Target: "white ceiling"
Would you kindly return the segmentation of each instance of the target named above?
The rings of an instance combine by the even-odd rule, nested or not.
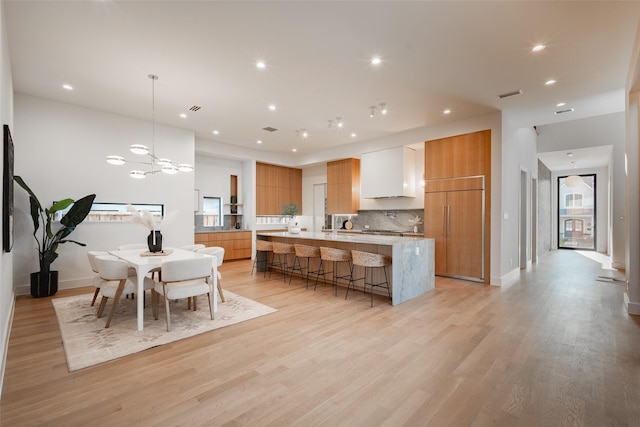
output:
[[[289,153],[294,146],[302,154],[447,121],[454,121],[498,110],[506,111],[521,126],[541,125],[624,110],[624,90],[640,13],[640,2],[490,2],[306,1],[302,2],[186,1],[4,1],[15,92],[23,93],[143,119],[151,120],[151,82],[146,75],[157,74],[155,121],[193,130],[197,137],[255,149]],[[385,102],[390,110],[386,117],[369,118],[370,106]],[[328,120],[342,117],[346,127],[341,131],[328,128]],[[556,116],[556,104],[563,100],[575,112]],[[523,89],[523,95],[501,100],[498,94]],[[308,140],[297,139],[296,130],[304,128],[311,132]],[[536,42],[548,45],[540,54],[529,51]],[[383,63],[375,68],[368,62],[373,55],[381,56]],[[254,67],[257,60],[266,60],[267,68],[261,71]],[[72,84],[74,91],[62,90],[62,83]],[[268,125],[280,130],[272,133],[261,130]],[[193,104],[202,107],[197,113],[188,111]],[[554,86],[543,85],[550,78],[558,80]],[[267,110],[270,102],[277,106],[275,113]],[[441,113],[446,107],[453,111],[447,116]],[[187,112],[186,120],[177,116]]]

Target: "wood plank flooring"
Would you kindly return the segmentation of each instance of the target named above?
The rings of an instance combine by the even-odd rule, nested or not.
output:
[[[224,288],[279,309],[275,313],[69,374],[55,316],[50,299],[17,298],[0,408],[0,426],[50,425],[55,426],[347,426],[640,426],[640,318],[627,315],[623,302],[624,285],[597,281],[599,275],[615,276],[616,272],[601,269],[599,264],[573,251],[555,251],[545,257],[513,285],[502,288],[438,277],[436,290],[393,308],[384,297],[376,295],[371,309],[368,295],[353,291],[345,302],[343,288],[336,298],[330,285],[319,285],[317,291],[307,290],[300,278],[286,284],[277,273],[269,281],[260,274],[250,275],[251,261],[226,262],[222,267]],[[93,291],[88,288],[60,291],[57,297]]]

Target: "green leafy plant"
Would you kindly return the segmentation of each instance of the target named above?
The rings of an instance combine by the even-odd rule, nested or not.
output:
[[[82,246],[86,246],[86,244],[67,238],[86,217],[90,211],[96,194],[88,195],[76,201],[68,198],[55,202],[48,208],[43,208],[37,197],[20,176],[14,176],[14,180],[29,194],[30,206],[30,211],[34,227],[33,235],[37,243],[39,256],[40,274],[47,274],[51,269],[51,265],[58,256],[58,245],[70,242]],[[70,207],[67,213],[60,219],[60,228],[54,232],[52,224],[57,213]],[[39,227],[42,221],[43,227]]]
[[[293,216],[297,214],[299,210],[298,206],[295,203],[291,202],[288,204],[283,206],[283,214],[287,216]]]

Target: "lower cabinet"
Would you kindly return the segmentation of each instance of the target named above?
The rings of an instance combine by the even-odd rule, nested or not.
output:
[[[228,231],[230,232],[220,231],[222,232],[200,233],[196,233],[194,237],[194,241],[196,244],[200,243],[208,247],[217,246],[225,248],[225,260],[247,259],[251,257],[252,243],[251,237],[253,232],[249,231]]]

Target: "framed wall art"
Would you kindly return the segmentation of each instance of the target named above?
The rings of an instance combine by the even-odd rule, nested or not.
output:
[[[2,232],[3,238],[3,248],[4,252],[10,252],[13,245],[14,217],[14,200],[13,183],[14,161],[14,148],[9,127],[6,123],[3,127],[3,216]]]

